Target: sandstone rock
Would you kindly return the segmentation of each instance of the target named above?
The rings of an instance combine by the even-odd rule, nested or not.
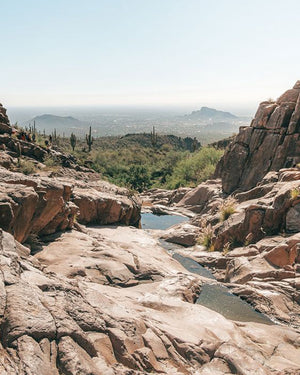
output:
[[[24,242],[31,233],[36,234],[46,234],[72,227],[77,208],[68,201],[64,199],[65,190],[64,186],[48,181],[36,183],[35,187],[27,187],[27,180],[21,181],[20,179],[17,184],[10,184],[15,180],[9,181],[9,177],[13,174],[1,175],[0,180],[3,178],[7,183],[0,182],[3,192],[0,198],[0,226],[14,235],[17,240]]]
[[[42,351],[40,346],[31,336],[24,335],[18,339],[16,343],[19,357],[23,368],[25,369],[24,373],[46,375],[57,375],[59,374],[57,370],[53,365],[50,360],[50,355],[48,356]]]
[[[191,246],[195,245],[198,239],[200,233],[200,229],[196,226],[186,223],[182,223],[184,224],[180,224],[173,226],[165,231],[161,238],[169,242],[175,243],[184,246]]]
[[[11,126],[10,125],[8,117],[6,113],[6,109],[0,103],[0,133],[6,133],[11,134],[12,130]]]
[[[242,202],[235,204],[235,213],[229,216],[224,222],[220,222],[216,216],[216,208],[211,208],[206,214],[202,216],[199,222],[195,219],[191,222],[195,225],[203,226],[203,219],[212,226],[212,243],[216,250],[222,250],[227,243],[231,248],[241,246],[245,244],[254,243],[260,240],[267,235],[273,235],[277,234],[281,231],[291,231],[291,220],[297,226],[299,221],[293,218],[296,208],[295,202],[291,198],[291,191],[299,186],[299,180],[285,182],[279,182],[271,184],[267,184],[266,194],[261,197],[253,199],[253,196],[257,196],[255,190],[261,189],[260,187],[252,189],[251,191],[237,195],[237,199]],[[261,195],[262,191],[257,195]],[[250,200],[244,200],[250,198]]]
[[[3,330],[6,344],[10,343],[19,337],[25,334],[37,339],[44,337],[51,339],[55,338],[56,329],[54,320],[50,313],[43,305],[41,301],[41,294],[38,289],[28,288],[28,285],[20,282],[6,287],[6,300],[7,300],[3,326]]]
[[[79,243],[77,251],[72,244],[75,252],[80,250],[81,265],[88,275],[89,264],[87,255],[96,255],[100,263],[110,255],[111,264],[121,262],[128,265],[132,271],[156,273],[159,268],[162,277],[154,282],[150,279],[128,288],[118,288],[108,284],[104,285],[86,276],[67,277],[60,271],[69,255],[61,253],[65,246],[64,238],[59,252],[51,254],[55,267],[51,272],[32,257],[19,257],[12,235],[2,233],[0,240],[0,269],[5,281],[2,285],[7,308],[0,310],[0,328],[5,338],[5,347],[1,347],[0,370],[5,374],[46,374],[55,375],[59,373],[75,375],[80,374],[105,374],[109,375],[132,374],[140,375],[147,372],[173,374],[193,374],[207,370],[218,372],[233,366],[242,373],[255,369],[254,363],[261,367],[261,371],[275,370],[278,365],[284,370],[288,368],[300,369],[297,340],[300,342],[299,334],[291,328],[250,323],[237,324],[202,306],[193,303],[193,295],[199,293],[199,285],[203,282],[201,278],[189,273],[158,246],[155,240],[145,233],[133,228],[91,228],[88,234],[80,233],[81,238],[86,238],[85,246]],[[149,249],[156,264],[157,270],[153,269],[153,260],[149,258]],[[226,345],[233,345],[235,353],[228,352]],[[251,338],[250,333],[257,329],[261,330]],[[72,237],[72,233],[65,233],[62,237]],[[296,241],[296,237],[290,241],[290,246]],[[59,244],[59,237],[54,244]],[[268,368],[263,364],[268,361]],[[288,366],[283,365],[288,360]]]
[[[286,230],[289,232],[300,232],[300,204],[298,204],[293,207],[291,207],[287,213],[286,218]]]
[[[59,178],[25,176],[19,173],[14,173],[2,168],[0,172],[0,183],[2,190],[0,197],[0,227],[14,234],[15,238],[23,243],[31,235],[47,235],[72,228],[76,216],[80,208],[78,220],[85,223],[96,223],[100,224],[119,223],[138,226],[140,219],[140,206],[135,197],[128,197],[126,189],[120,190],[120,195],[113,185],[99,181],[87,183],[81,182],[79,188],[73,186],[77,184],[75,180]]]
[[[90,339],[93,343],[98,355],[103,357],[108,365],[113,365],[118,362],[117,361],[115,357],[112,345],[108,335],[103,333],[95,332],[89,332],[88,335]]]
[[[78,219],[81,223],[109,224],[116,223],[122,223],[127,225],[131,224],[132,225],[139,226],[140,216],[138,203],[133,200],[123,196],[117,196],[91,189],[86,189],[74,188],[74,203],[79,207],[80,213]]]
[[[261,375],[268,375],[269,371],[261,367],[262,362],[252,358],[252,356],[247,354],[241,350],[237,353],[235,346],[228,343],[224,343],[226,344],[221,345],[215,353],[216,357],[224,359],[229,365],[232,370],[237,373],[248,375],[254,374]]]
[[[143,203],[150,202],[148,203],[156,205],[158,204],[162,204],[166,206],[171,206],[179,202],[184,196],[186,194],[191,190],[193,189],[190,188],[182,187],[177,189],[171,190],[160,189],[156,188],[147,190],[142,193],[141,193],[140,197]]]
[[[4,151],[0,151],[0,165],[5,168],[8,169],[12,167],[13,163],[13,158],[10,156]]]
[[[100,375],[103,373],[97,367],[90,356],[86,352],[86,351],[77,344],[69,337],[64,337],[60,339],[58,346],[58,355],[59,361],[58,365],[61,372],[74,375],[80,374],[85,375]]]
[[[275,103],[262,102],[251,125],[251,129],[247,128],[240,129],[240,133],[230,145],[225,154],[217,166],[216,175],[222,178],[222,185],[224,193],[230,193],[237,189],[244,191],[253,188],[263,177],[268,171],[275,171],[286,166],[291,167],[300,162],[300,151],[299,147],[300,131],[298,126],[300,109],[299,96],[300,88],[286,91]]]
[[[167,351],[161,339],[149,328],[142,336],[145,343],[147,347],[149,347],[152,351],[157,359],[167,359],[169,356]]]
[[[193,211],[199,213],[203,213],[203,211],[207,206],[209,202],[215,200],[221,196],[220,181],[210,181],[210,180],[199,185],[184,195],[184,196],[177,204],[178,207],[184,206],[184,207],[188,208]]]
[[[272,264],[279,267],[283,267],[288,265],[292,265],[294,264],[299,252],[299,250],[295,244],[291,249],[287,244],[283,244],[276,247],[267,253],[265,255],[265,259],[266,259]]]

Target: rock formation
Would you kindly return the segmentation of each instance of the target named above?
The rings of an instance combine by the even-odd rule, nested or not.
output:
[[[243,127],[230,145],[217,167],[216,176],[222,178],[222,188],[225,193],[229,194],[238,189],[242,191],[248,190],[254,187],[270,171],[277,171],[282,168],[296,166],[300,161],[300,81],[298,81],[292,89],[287,91],[282,95],[275,102],[271,101],[262,102],[259,107],[253,120],[250,127]]]
[[[217,175],[223,179],[208,181],[187,192],[179,202],[168,202],[173,212],[186,208],[197,214],[187,223],[180,224],[167,230],[161,237],[170,242],[193,247],[181,250],[181,254],[187,255],[211,270],[217,279],[232,289],[234,293],[251,303],[255,308],[276,320],[299,329],[300,323],[300,294],[299,290],[300,270],[300,140],[300,97],[300,81],[292,89],[286,92],[275,103],[265,102],[261,104],[250,127],[243,128],[230,145],[217,168]]]
[[[6,113],[6,109],[0,103],[0,132],[1,134],[8,133],[6,134],[11,134],[12,130],[8,117]]]
[[[252,374],[296,374],[300,368],[299,355],[300,335],[291,328],[254,323],[237,323],[227,320],[221,315],[193,302],[200,293],[203,279],[188,272],[174,260],[148,235],[136,228],[84,228],[85,233],[70,232],[54,239],[35,257],[30,256],[28,250],[14,240],[12,236],[2,231],[0,235],[1,276],[0,281],[0,317],[1,339],[0,373],[4,375],[70,375],[102,375],[141,375],[146,373],[185,374]]]
[[[20,242],[24,242],[32,235],[46,235],[72,228],[75,218],[79,223],[108,224],[120,223],[138,226],[140,219],[140,206],[134,197],[128,197],[127,189],[118,189],[114,185],[100,181],[86,182],[80,182],[71,178],[66,179],[58,177],[26,176],[20,173],[15,173],[0,167],[0,184],[2,193],[0,195],[0,227],[12,234]]]
[[[226,159],[231,164],[237,149],[246,145],[235,140],[217,169],[224,168],[223,191],[220,180],[208,181],[193,189],[181,189],[169,192],[158,190],[144,194],[144,208],[160,213],[187,213],[192,220],[159,234],[169,241],[191,247],[203,233],[210,236],[210,249],[220,251],[207,252],[203,246],[182,248],[181,252],[213,270],[217,281],[189,272],[167,253],[153,235],[136,228],[123,226],[100,226],[104,224],[140,225],[140,203],[128,191],[100,180],[98,175],[76,166],[76,161],[62,154],[59,160],[66,160],[65,167],[54,173],[27,176],[9,170],[15,166],[17,141],[3,128],[0,144],[5,145],[0,153],[0,329],[0,375],[141,375],[145,373],[179,375],[227,375],[234,374],[253,375],[295,375],[300,373],[300,307],[300,237],[300,172],[298,168],[280,169],[288,160],[298,164],[296,135],[300,133],[296,116],[299,86],[274,103],[267,120],[249,128],[249,148],[256,138],[258,129],[264,135],[256,141],[257,156],[248,153],[245,159],[249,168],[254,165],[267,140],[282,137],[282,144],[295,145],[294,150],[284,151],[279,144],[268,167],[263,157],[262,174],[248,179],[239,170],[233,184],[226,176]],[[204,290],[206,284],[224,284],[279,324],[233,321],[195,302]],[[46,151],[24,141],[21,154],[42,163]],[[0,107],[2,124],[10,127],[4,108]],[[229,215],[220,216],[220,212],[230,204],[234,206]],[[243,192],[235,192],[234,201],[225,194],[240,187]],[[271,119],[276,112],[279,120]],[[240,168],[245,166],[241,157]],[[279,129],[271,123],[281,124]],[[256,118],[266,118],[258,113]]]

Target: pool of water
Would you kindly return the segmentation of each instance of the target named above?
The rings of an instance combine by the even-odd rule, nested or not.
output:
[[[215,279],[215,278],[211,272],[199,264],[194,260],[188,257],[185,257],[175,252],[172,257],[178,261],[181,264],[189,271],[198,275],[206,277],[206,278]]]
[[[196,303],[204,306],[221,314],[228,319],[239,321],[249,321],[267,324],[274,324],[267,316],[257,311],[249,304],[230,292],[229,289],[221,285],[207,283],[202,285],[201,293]],[[215,279],[212,273],[208,270],[189,257],[185,257],[176,252],[182,246],[170,243],[160,239],[161,246],[171,253],[173,258],[183,265],[188,271],[210,279]],[[142,228],[147,229],[165,229],[175,224],[188,220],[188,218],[174,215],[166,215],[160,216],[144,213],[146,214],[142,214]]]
[[[237,296],[231,293],[228,288],[221,285],[204,284],[201,289],[201,293],[196,303],[204,306],[221,314],[225,317],[232,320],[248,322],[254,322],[266,324],[274,324],[268,317],[261,313],[257,311],[250,305]]]
[[[168,228],[176,224],[187,221],[190,219],[184,216],[174,215],[157,215],[150,213],[142,213],[141,215],[141,219],[142,229],[159,229],[163,230]]]

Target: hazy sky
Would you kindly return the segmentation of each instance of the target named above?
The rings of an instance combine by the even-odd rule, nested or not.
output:
[[[11,0],[7,1],[1,0],[1,93],[0,100],[5,106],[110,105],[167,105],[197,107],[204,105],[214,105],[221,109],[255,108],[260,101],[271,97],[275,98],[300,78],[300,1],[296,0],[113,0]]]

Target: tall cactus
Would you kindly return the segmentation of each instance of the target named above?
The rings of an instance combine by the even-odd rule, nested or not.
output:
[[[77,141],[76,136],[74,133],[71,133],[70,139],[70,143],[73,150],[73,152],[76,146]]]
[[[91,150],[93,142],[93,138],[91,134],[92,130],[91,132],[91,125],[89,128],[89,134],[86,134],[86,144],[87,142],[89,153]]]
[[[155,130],[155,126],[153,126],[153,131],[151,133],[151,143],[154,148],[157,146],[158,137],[156,132]]]
[[[16,151],[18,158],[20,158],[22,154],[22,150],[21,147],[20,142],[17,141],[16,144]]]
[[[196,137],[195,136],[192,142],[192,152],[194,152],[198,149],[199,145],[199,144]]]

